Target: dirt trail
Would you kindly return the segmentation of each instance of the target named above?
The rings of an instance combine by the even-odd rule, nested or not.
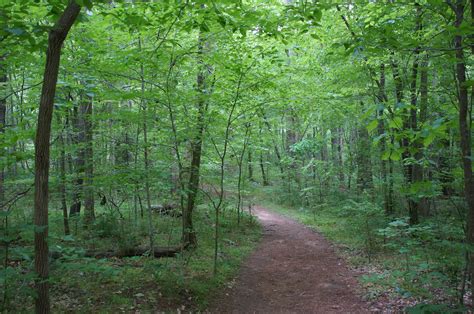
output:
[[[288,218],[281,216],[263,208],[259,207],[255,211],[264,228],[263,239],[255,251],[242,266],[240,273],[233,286],[223,291],[221,295],[209,309],[213,313],[369,313],[367,305],[356,295],[357,282],[354,274],[346,266],[343,260],[337,257],[330,243],[319,234],[300,224]]]

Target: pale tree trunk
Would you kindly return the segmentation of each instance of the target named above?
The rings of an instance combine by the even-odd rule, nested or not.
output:
[[[418,121],[420,126],[425,123],[427,119],[428,111],[428,59],[428,53],[425,51],[420,64],[420,95],[419,116]],[[430,204],[428,198],[422,198],[419,202],[418,206],[421,215],[428,216],[430,211]],[[430,170],[429,168],[424,171],[420,165],[420,180],[424,180],[430,177]],[[417,153],[417,160],[420,160],[422,158],[421,145],[419,144],[420,149]]]
[[[344,138],[344,130],[341,126],[339,129],[338,127],[338,136],[337,155],[338,161],[337,161],[339,169],[338,172],[340,184],[340,188],[344,188],[345,181],[344,168],[343,152]]]
[[[344,173],[343,169],[342,150],[342,128],[334,128],[332,129],[331,130],[331,150],[333,162],[336,168],[337,168],[337,172],[339,181],[339,187],[343,187],[344,185]]]
[[[259,164],[261,172],[262,180],[262,185],[265,186],[269,186],[270,184],[265,170],[265,166],[264,162],[263,155],[262,151],[260,151],[259,156]],[[261,143],[262,135],[262,127],[260,127],[259,131],[259,135],[260,141]],[[263,145],[263,143],[260,144]]]
[[[243,171],[243,167],[245,152],[246,152],[249,140],[251,124],[247,122],[246,126],[244,140],[242,147],[241,153],[237,156],[238,168],[238,172],[237,197],[238,201],[237,208],[238,220],[238,224],[240,224],[241,217],[242,199],[242,187]]]
[[[254,181],[253,174],[253,169],[252,156],[252,152],[249,148],[248,153],[247,163],[248,169],[248,180],[252,182]]]
[[[46,63],[43,78],[43,83],[40,100],[38,119],[35,142],[35,184],[34,207],[34,222],[35,230],[34,234],[35,252],[35,271],[37,278],[35,282],[36,292],[35,309],[36,313],[50,313],[49,286],[48,281],[49,273],[48,254],[49,250],[48,245],[48,188],[50,153],[50,142],[52,114],[59,68],[62,44],[66,38],[69,31],[80,12],[81,8],[75,1],[70,1],[58,21],[49,32],[48,45],[46,56]]]
[[[141,84],[141,91],[142,95],[141,101],[141,105],[143,112],[143,125],[144,147],[144,157],[145,179],[145,187],[147,207],[148,218],[149,238],[150,252],[150,256],[154,257],[154,233],[151,204],[151,194],[150,190],[149,169],[150,168],[149,161],[149,157],[148,134],[148,108],[147,103],[145,100],[145,83],[144,68],[143,64],[140,64]],[[142,42],[140,37],[138,42],[139,46],[140,52],[142,48]]]
[[[385,73],[385,64],[382,63],[380,67],[379,92],[377,97],[381,105],[378,109],[377,113],[379,121],[378,128],[378,133],[380,137],[385,133],[384,108],[388,101],[388,99],[385,90],[385,84],[386,80]],[[381,169],[382,185],[382,189],[384,200],[384,208],[385,214],[389,215],[393,214],[393,203],[392,194],[389,189],[391,184],[388,182],[392,180],[391,176],[387,175],[387,161],[381,159]],[[380,151],[382,156],[386,149],[386,137],[381,137],[380,142]]]
[[[371,159],[371,146],[367,129],[364,125],[359,125],[357,131],[358,136],[357,159],[357,185],[360,190],[365,190],[373,188],[372,168],[371,163],[370,157]],[[363,102],[360,103],[362,109],[364,106]]]
[[[416,47],[414,53],[414,59],[412,67],[412,71],[410,89],[410,101],[411,107],[407,123],[409,129],[413,132],[418,132],[417,110],[418,112],[417,103],[417,85],[419,62],[420,47]],[[417,163],[421,158],[421,148],[417,142],[410,143],[407,139],[406,142],[404,157],[412,157],[415,159],[415,163],[411,163],[405,166],[406,172],[406,177],[409,185],[413,185],[422,180],[422,167]],[[419,202],[412,194],[408,198],[408,204],[410,223],[413,225],[419,223]],[[421,15],[422,13],[420,5],[416,3],[417,12],[415,32],[419,32],[422,28],[421,21]],[[413,155],[408,151],[410,147],[420,150]]]
[[[6,86],[5,86],[7,82],[6,67],[4,63],[6,58],[0,56],[0,91],[2,91],[0,94],[0,135],[4,134],[5,130],[6,120]],[[5,170],[2,166],[0,169],[0,206],[1,208],[5,201],[5,188],[4,184],[5,178]]]
[[[94,167],[93,156],[93,134],[92,111],[92,99],[89,97],[87,97],[87,101],[81,105],[81,113],[83,121],[84,131],[83,129],[85,146],[84,150],[84,214],[85,224],[88,225],[93,222],[95,218],[94,203],[93,171]]]

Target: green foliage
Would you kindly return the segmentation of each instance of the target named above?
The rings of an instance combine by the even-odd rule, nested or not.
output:
[[[294,207],[296,211],[280,209],[321,230],[329,238],[348,247],[356,264],[373,263],[384,270],[365,279],[375,297],[389,287],[393,293],[408,298],[431,298],[433,289],[442,289],[451,302],[464,276],[465,252],[471,250],[464,244],[466,208],[462,195],[464,175],[459,163],[458,83],[451,74],[457,63],[452,45],[454,35],[470,36],[473,30],[467,18],[457,29],[449,5],[443,1],[401,2],[354,1],[349,4],[312,1],[134,1],[74,0],[84,8],[64,44],[54,106],[50,166],[50,247],[63,257],[53,263],[52,291],[63,298],[55,305],[60,312],[70,301],[60,289],[78,296],[85,290],[98,291],[98,295],[73,306],[83,311],[130,311],[160,304],[160,298],[140,289],[140,284],[162,288],[163,295],[203,306],[209,298],[205,292],[223,284],[256,238],[254,221],[235,227],[236,206],[252,208],[263,186],[276,202]],[[57,0],[0,1],[0,101],[7,114],[0,133],[0,169],[6,174],[0,183],[6,192],[0,196],[2,226],[0,242],[10,249],[2,272],[9,310],[15,310],[22,297],[31,301],[32,247],[34,231],[45,227],[32,227],[34,141],[48,33],[68,3]],[[156,233],[154,240],[163,246],[180,244],[182,227],[178,217],[143,218],[149,205],[170,204],[182,211],[190,194],[191,163],[200,144],[199,186],[196,229],[200,243],[197,250],[180,255],[176,260],[150,261],[142,259],[90,261],[83,258],[85,249],[126,251],[137,246],[146,246],[148,233]],[[69,218],[70,235],[64,237],[63,210],[82,202],[87,191],[93,191],[97,218],[88,225],[82,214]],[[209,274],[215,228],[222,227],[221,251],[217,252],[220,272],[213,278]],[[468,38],[464,43],[468,78],[473,74]],[[218,204],[222,217],[220,225],[215,225],[214,214],[207,209]],[[85,118],[85,102],[93,105],[92,116]],[[91,123],[90,140],[85,140],[85,124]],[[111,286],[107,296],[97,277]],[[412,220],[415,207],[419,224]],[[100,300],[111,300],[110,308]]]

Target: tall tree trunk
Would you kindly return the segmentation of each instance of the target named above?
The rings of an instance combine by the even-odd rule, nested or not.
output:
[[[417,152],[414,154],[410,153],[410,148],[417,150],[421,150],[417,142],[410,143],[409,139],[405,137],[403,140],[404,146],[404,151],[403,155],[405,174],[407,182],[410,186],[419,182],[422,180],[422,169],[418,162],[421,157],[421,152]],[[406,126],[405,130],[409,129],[413,132],[418,131],[417,114],[418,109],[417,106],[417,85],[419,62],[420,47],[419,46],[415,48],[412,69],[410,89],[410,103],[411,105],[408,118],[404,126]],[[410,223],[413,225],[419,223],[419,208],[418,201],[413,195],[409,195],[408,200],[408,204]],[[422,28],[421,23],[421,13],[422,15],[421,6],[416,2],[416,23],[415,32],[419,32]],[[416,161],[406,164],[406,158],[412,158]]]
[[[84,169],[84,216],[86,225],[87,225],[94,221],[95,217],[94,204],[94,194],[93,177],[94,173],[93,150],[93,134],[92,111],[92,98],[87,96],[87,101],[82,104],[81,109],[81,113],[83,121],[84,129],[84,140],[85,144],[84,151]]]
[[[241,153],[240,152],[240,156],[237,156],[238,168],[238,179],[237,190],[238,194],[237,196],[238,202],[237,206],[238,216],[238,223],[240,226],[240,220],[242,204],[242,187],[243,169],[244,159],[248,144],[249,141],[251,124],[247,122],[245,133],[244,140]]]
[[[357,161],[357,185],[360,190],[365,190],[373,188],[372,168],[371,163],[370,157],[371,159],[371,146],[367,129],[363,124],[358,127],[358,136]],[[363,109],[364,105],[361,101],[361,109]]]
[[[70,208],[70,216],[79,216],[81,209],[82,205],[83,187],[84,179],[85,157],[85,151],[84,144],[85,140],[84,125],[85,122],[82,113],[82,105],[80,105],[79,108],[76,105],[73,109],[72,128],[73,128],[72,137],[71,135],[72,143],[78,148],[76,153],[76,157],[74,158],[75,174],[76,177],[74,181],[72,201]]]
[[[333,162],[336,168],[338,176],[339,181],[339,185],[341,188],[344,184],[344,176],[342,156],[342,128],[333,128],[331,131],[331,149]]]
[[[260,151],[259,154],[259,164],[261,172],[262,180],[262,185],[264,186],[268,186],[270,185],[265,169],[265,165],[262,151]],[[260,127],[259,132],[259,136],[261,142],[262,136],[262,127]],[[260,143],[261,145],[264,143]]]
[[[420,95],[419,112],[419,116],[418,120],[419,124],[418,129],[426,122],[428,113],[428,57],[428,53],[425,51],[420,64]],[[422,198],[418,204],[419,210],[421,215],[428,216],[430,211],[429,207],[429,200],[426,198]],[[430,176],[430,169],[422,170],[424,169],[419,165],[420,169],[419,180],[425,180],[425,178]],[[417,151],[416,160],[421,160],[422,156],[421,145],[422,144],[418,143],[419,150]]]
[[[260,152],[259,157],[259,162],[262,178],[262,182],[263,186],[269,186],[269,182],[266,174],[265,167],[264,163],[263,154],[264,153]]]
[[[454,38],[454,42],[456,61],[456,74],[458,86],[459,115],[460,135],[460,143],[462,155],[462,164],[464,175],[464,191],[468,207],[467,228],[468,232],[467,237],[467,243],[472,246],[474,243],[474,180],[472,171],[471,128],[470,130],[472,119],[469,106],[468,93],[468,88],[466,84],[466,67],[463,46],[463,39],[462,32],[458,30]],[[463,22],[465,6],[463,0],[457,0],[456,3],[451,5],[456,17],[454,26],[459,29]],[[469,261],[470,277],[474,279],[474,253],[469,249]],[[474,285],[471,285],[472,292],[474,293]]]
[[[382,63],[380,67],[379,92],[377,97],[380,104],[378,108],[377,113],[379,121],[378,128],[378,133],[380,137],[380,151],[382,156],[386,149],[386,139],[383,135],[385,131],[384,113],[386,104],[387,104],[388,100],[385,90],[385,84],[386,80],[385,73],[385,64]],[[390,185],[388,181],[392,179],[387,175],[387,161],[381,159],[381,169],[382,185],[382,189],[384,200],[384,208],[385,214],[389,215],[393,214],[393,201],[391,198],[392,193],[390,193],[389,189]]]
[[[6,99],[7,101],[6,94],[6,86],[1,85],[6,85],[7,79],[5,61],[5,57],[0,57],[0,92],[1,90],[0,97],[0,136],[4,134],[5,130],[6,120]],[[2,166],[0,169],[0,206],[1,208],[5,201],[5,188],[4,184],[5,178],[5,170]]]
[[[248,153],[247,163],[248,167],[248,177],[249,181],[254,181],[253,174],[253,167],[252,156],[252,152],[249,148]]]
[[[60,167],[60,191],[61,207],[63,214],[63,218],[64,234],[69,236],[70,232],[67,204],[66,184],[67,186],[66,177],[66,156],[65,149],[64,130],[61,131],[58,137],[58,141],[60,152],[59,169]],[[57,115],[57,119],[58,125],[62,125],[62,120],[60,116],[61,115]]]
[[[143,64],[140,64],[141,86],[141,107],[143,111],[143,126],[144,148],[144,157],[145,179],[145,185],[146,201],[148,217],[148,224],[150,252],[150,256],[154,257],[154,232],[152,212],[150,184],[149,171],[150,167],[149,158],[148,131],[148,108],[147,103],[145,99],[145,77],[144,68]],[[138,43],[140,52],[142,49],[142,41],[140,37]]]
[[[338,143],[337,147],[338,163],[339,170],[338,171],[339,179],[341,188],[344,188],[345,179],[344,170],[343,149],[344,141],[343,142],[344,136],[344,130],[341,126],[339,129],[338,127]]]
[[[195,247],[197,244],[197,240],[193,224],[192,215],[195,207],[196,197],[199,189],[202,148],[205,126],[205,118],[207,110],[207,106],[205,97],[206,91],[206,71],[208,67],[204,64],[203,59],[205,40],[201,32],[198,41],[198,68],[199,66],[197,77],[197,108],[198,112],[196,117],[197,127],[195,135],[191,143],[191,160],[190,175],[188,183],[187,202],[183,212],[182,220],[183,224],[183,246]]]
[[[58,21],[49,32],[48,45],[46,56],[46,61],[39,107],[38,119],[35,142],[35,184],[34,207],[34,222],[35,230],[34,234],[35,252],[35,270],[37,277],[35,282],[36,292],[35,309],[36,313],[50,313],[49,287],[48,280],[49,275],[48,252],[49,254],[48,241],[48,188],[50,153],[50,139],[52,114],[59,68],[62,44],[67,36],[69,31],[80,12],[81,8],[75,1],[70,1]]]
[[[275,141],[273,132],[272,127],[266,116],[265,112],[261,108],[261,116],[263,119],[269,133],[270,133],[274,149],[275,155],[277,158],[278,165],[279,167],[282,180],[285,180],[284,171],[285,173],[283,166],[281,162],[282,157],[276,141]],[[262,131],[260,127],[260,134],[261,132]]]

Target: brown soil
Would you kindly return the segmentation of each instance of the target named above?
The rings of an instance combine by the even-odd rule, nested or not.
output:
[[[254,212],[262,223],[264,231],[263,238],[255,251],[242,266],[239,276],[235,280],[234,284],[225,289],[209,309],[213,313],[369,313],[368,306],[357,294],[357,284],[356,275],[347,268],[343,260],[336,255],[332,246],[323,236],[304,226],[288,218],[281,216],[259,206]]]

